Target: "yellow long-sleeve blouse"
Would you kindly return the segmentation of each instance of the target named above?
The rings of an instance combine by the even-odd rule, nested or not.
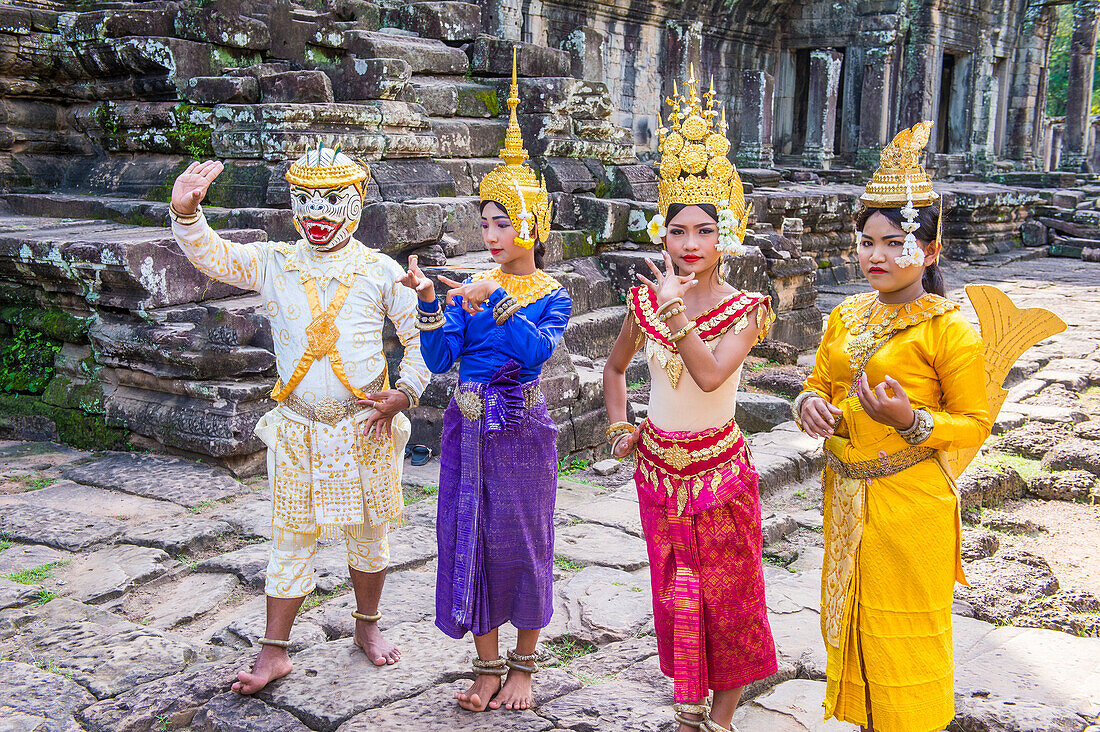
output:
[[[979,445],[990,435],[991,425],[986,394],[983,347],[979,334],[966,322],[955,303],[934,294],[926,294],[913,302],[882,307],[869,323],[870,328],[893,318],[885,332],[897,331],[870,359],[864,370],[872,387],[883,382],[886,374],[900,382],[914,409],[926,409],[933,415],[934,429],[923,445],[944,451]],[[855,395],[850,396],[853,372],[845,346],[861,330],[867,310],[878,293],[872,292],[849,297],[831,313],[812,371],[803,387],[817,393],[842,409],[842,421],[836,433],[851,440],[852,447],[868,460],[883,450],[891,454],[910,445],[891,427],[875,422],[865,413]]]

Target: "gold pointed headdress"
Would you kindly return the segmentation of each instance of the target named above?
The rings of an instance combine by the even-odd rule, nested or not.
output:
[[[285,175],[285,179],[290,184],[312,189],[337,188],[353,184],[361,194],[370,182],[369,168],[341,152],[340,144],[327,148],[319,140],[316,147],[307,149],[306,153],[292,164]]]
[[[545,183],[540,181],[534,170],[524,162],[529,156],[524,147],[516,113],[519,100],[517,73],[517,51],[514,47],[511,91],[507,102],[510,109],[510,115],[503,148],[500,154],[503,163],[486,175],[480,183],[479,191],[481,202],[490,201],[498,203],[504,208],[518,234],[515,243],[526,248],[535,246],[535,236],[544,244],[549,236],[551,217],[551,205]],[[533,224],[535,229],[533,236],[531,229]]]
[[[723,108],[719,122],[719,112],[715,108],[715,93],[712,79],[710,89],[704,92],[705,106],[701,102],[692,66],[685,96],[679,96],[674,84],[674,96],[665,99],[670,109],[667,130],[662,120],[658,132],[658,148],[660,159],[658,165],[658,211],[663,222],[671,203],[713,205],[720,211],[725,208],[731,209],[736,221],[732,232],[739,242],[743,239],[747,224],[746,207],[743,188],[739,175],[727,156],[731,146],[725,134],[728,128]]]
[[[859,200],[868,207],[881,208],[901,207],[911,203],[915,207],[929,206],[940,197],[933,191],[931,179],[920,163],[920,157],[929,141],[933,121],[923,121],[906,130],[902,130],[882,152],[880,158],[880,167],[876,170]]]

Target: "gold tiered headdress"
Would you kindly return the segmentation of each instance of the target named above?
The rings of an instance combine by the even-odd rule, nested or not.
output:
[[[549,234],[551,218],[551,205],[545,183],[539,180],[533,169],[524,162],[529,156],[524,146],[516,114],[519,98],[516,65],[517,51],[514,47],[511,93],[507,101],[510,111],[504,146],[500,154],[503,163],[486,175],[480,183],[479,191],[481,202],[492,201],[503,206],[518,234],[515,243],[526,248],[533,248],[536,239],[545,243]],[[531,225],[535,226],[534,236],[531,230]]]
[[[727,126],[724,109],[718,122],[719,112],[715,108],[715,93],[712,80],[710,89],[704,93],[705,109],[701,102],[692,66],[687,84],[687,96],[679,96],[674,84],[674,96],[665,99],[671,110],[668,117],[669,129],[662,120],[658,132],[658,149],[661,158],[658,164],[658,213],[650,223],[650,235],[656,244],[662,242],[669,205],[675,203],[690,205],[713,204],[719,213],[719,251],[729,254],[743,254],[743,240],[747,225],[747,209],[741,179],[727,156],[731,146],[726,136]]]
[[[939,200],[939,196],[933,189],[930,177],[920,163],[920,157],[929,140],[933,121],[923,121],[906,130],[902,130],[882,152],[880,158],[880,167],[875,171],[860,200],[865,206],[873,208],[900,208],[906,220],[901,226],[906,233],[902,255],[895,260],[903,268],[913,264],[921,267],[924,263],[925,254],[917,243],[914,233],[919,227],[916,208],[928,206]],[[942,207],[937,227],[935,244],[938,249],[942,235]]]
[[[348,185],[353,185],[362,193],[370,181],[369,168],[341,152],[339,144],[326,148],[320,141],[315,148],[308,149],[286,172],[285,178],[289,184],[311,189],[339,188]]]

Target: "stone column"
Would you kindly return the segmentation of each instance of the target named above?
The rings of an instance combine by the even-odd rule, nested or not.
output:
[[[773,112],[774,78],[764,71],[747,70],[742,73],[742,109],[740,127],[740,141],[736,155],[737,165],[749,167],[770,167],[774,164],[773,147]]]
[[[1074,7],[1074,28],[1071,42],[1065,129],[1062,141],[1062,150],[1059,170],[1075,172],[1081,170],[1088,157],[1089,115],[1091,105],[1098,26],[1100,1],[1096,0],[1076,0]]]
[[[833,50],[813,50],[810,55],[810,70],[807,111],[806,134],[802,158],[805,165],[813,167],[828,168],[834,155],[834,141],[838,91],[843,58],[842,54]]]
[[[701,65],[703,21],[687,21],[669,20],[666,24],[666,38],[668,67],[665,69],[662,98],[672,95],[673,79],[682,92],[689,73],[689,67],[694,67],[696,78],[701,84],[700,89],[707,87],[702,83],[705,75]]]
[[[894,55],[890,48],[877,47],[866,49],[864,53],[864,71],[861,89],[859,132],[856,165],[866,169],[874,169],[878,165],[881,149],[888,143],[891,126],[891,90],[894,73]]]

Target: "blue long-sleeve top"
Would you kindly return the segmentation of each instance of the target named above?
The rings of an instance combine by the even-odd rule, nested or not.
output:
[[[544,362],[548,360],[562,337],[572,311],[572,302],[567,291],[560,286],[516,311],[499,326],[495,322],[492,309],[509,294],[501,285],[490,296],[479,313],[470,316],[458,303],[445,309],[445,326],[432,330],[421,331],[421,351],[427,365],[433,373],[445,373],[459,360],[459,380],[487,383],[506,361],[513,358],[521,367],[520,381],[526,382],[538,378]],[[418,303],[423,312],[436,312],[440,306],[439,301]]]

